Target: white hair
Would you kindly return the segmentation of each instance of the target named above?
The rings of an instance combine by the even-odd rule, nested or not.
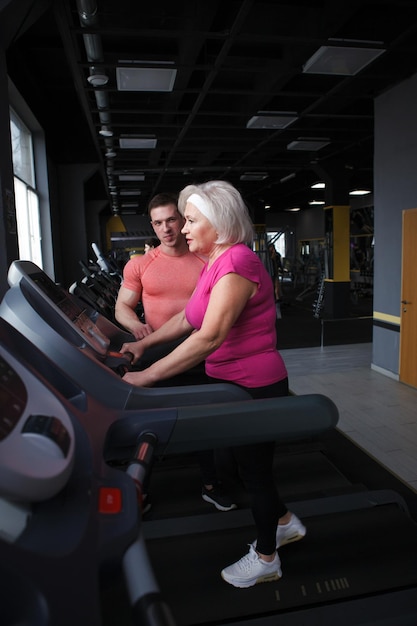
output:
[[[179,212],[184,215],[186,204],[192,194],[196,194],[203,202],[205,216],[216,230],[218,237],[215,243],[220,244],[252,243],[254,236],[254,227],[247,208],[239,191],[232,185],[226,181],[220,180],[214,180],[196,185],[189,185],[180,192],[178,203]]]

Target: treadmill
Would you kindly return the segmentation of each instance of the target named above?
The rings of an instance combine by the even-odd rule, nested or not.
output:
[[[88,380],[80,380],[75,363],[87,358],[89,377],[103,371],[102,383],[127,385],[104,363],[108,349],[98,358],[80,330],[77,344],[73,326],[79,331],[77,318],[70,316],[38,284],[46,280],[38,268],[16,261],[9,273],[10,287],[0,307],[0,313],[59,368],[64,361],[65,375],[80,390],[75,400],[80,422],[102,451],[101,460],[131,457],[142,434],[152,432],[158,423],[158,452],[163,460],[152,469],[152,492],[159,498],[141,526],[150,560],[163,595],[178,626],[230,624],[266,625],[273,624],[319,626],[337,621],[342,626],[365,624],[403,626],[417,623],[417,509],[414,494],[336,432],[337,410],[327,397],[313,395],[263,400],[233,399],[225,394],[220,402],[212,389],[189,389],[195,396],[187,403],[187,387],[177,390],[156,390],[152,402],[146,397],[142,409],[138,390],[134,409],[125,399],[116,406]],[[277,440],[276,472],[281,495],[291,509],[305,521],[308,531],[305,540],[279,549],[284,572],[281,581],[239,591],[220,579],[220,570],[241,556],[254,538],[252,521],[247,500],[231,476],[230,485],[237,490],[238,510],[219,514],[195,498],[199,470],[188,463],[181,465],[170,453],[186,454],[195,450],[241,444],[257,437]],[[104,593],[104,625],[130,626],[130,608],[120,577],[115,576]],[[105,405],[100,421],[91,417],[90,408],[97,403]],[[85,311],[105,337],[103,320]],[[61,336],[74,350],[68,350],[64,342],[50,345]],[[19,278],[12,278],[17,269]]]
[[[140,508],[141,488],[157,448],[165,449],[169,445],[173,452],[191,452],[211,446],[215,441],[220,447],[234,441],[248,443],[264,424],[272,438],[280,429],[280,422],[273,418],[276,411],[254,402],[254,409],[260,412],[260,421],[249,420],[243,433],[236,429],[235,415],[242,409],[239,402],[234,410],[216,403],[210,411],[206,406],[165,409],[144,410],[123,410],[121,414],[92,397],[85,398],[86,392],[33,344],[6,321],[0,318],[0,590],[2,626],[71,626],[75,624],[133,626],[174,626],[176,622],[161,592],[147,551]],[[125,471],[111,467],[103,461],[112,424],[130,424],[125,436],[132,436],[135,450]],[[331,401],[319,396],[311,399],[320,408],[316,423],[317,432],[333,428],[337,422],[337,409]],[[218,409],[222,417],[223,425],[210,423]],[[197,419],[202,427],[199,431],[195,426]],[[116,610],[118,614],[113,620],[111,613]]]

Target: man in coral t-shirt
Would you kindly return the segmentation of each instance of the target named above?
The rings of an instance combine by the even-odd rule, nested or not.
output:
[[[184,221],[177,208],[177,198],[174,194],[160,193],[149,202],[148,211],[154,231],[160,241],[160,245],[143,256],[134,257],[126,263],[123,273],[123,282],[118,294],[115,310],[116,320],[134,335],[136,339],[141,339],[161,326],[174,315],[184,309],[193,291],[204,264],[204,260],[189,251],[185,238],[181,233]],[[145,315],[145,324],[140,321],[135,311],[140,300],[142,303]]]

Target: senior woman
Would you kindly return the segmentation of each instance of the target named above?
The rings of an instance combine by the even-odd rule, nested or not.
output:
[[[253,227],[248,210],[238,190],[226,181],[211,181],[198,185],[188,185],[179,195],[179,210],[186,220],[183,229],[190,251],[206,257],[207,262],[202,271],[194,292],[185,309],[154,332],[138,342],[124,344],[121,352],[132,352],[134,364],[149,347],[170,341],[188,335],[186,339],[170,353],[144,370],[126,373],[123,380],[132,384],[147,387],[181,373],[205,360],[206,373],[210,381],[233,383],[242,387],[254,398],[267,398],[288,395],[288,379],[285,364],[276,347],[276,314],[274,292],[271,278],[259,258],[248,246],[253,238]],[[231,448],[242,482],[250,498],[251,508],[257,531],[257,539],[249,547],[249,552],[235,563],[223,569],[221,575],[225,581],[237,587],[249,587],[258,583],[280,579],[282,573],[277,548],[286,543],[302,539],[306,532],[304,525],[280,500],[273,476],[274,442],[266,442]]]

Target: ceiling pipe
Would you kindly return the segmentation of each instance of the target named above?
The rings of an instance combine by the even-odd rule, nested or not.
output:
[[[98,26],[97,11],[97,4],[95,0],[77,0],[77,8],[81,25],[83,27],[92,27],[94,28]],[[103,52],[100,38],[96,35],[92,34],[84,34],[83,37],[85,47],[88,59],[93,62],[100,62],[103,58]]]
[[[97,71],[94,64],[100,63],[104,63],[104,56],[100,37],[98,35],[86,33],[83,37],[84,44],[88,61],[92,63],[90,70],[91,76]],[[81,27],[98,27],[97,10],[97,4],[95,0],[77,0],[77,6]],[[109,101],[107,92],[103,90],[95,90],[95,95],[101,123],[108,126],[110,124]]]
[[[97,65],[104,64],[104,56],[101,39],[98,34],[84,33],[83,38],[88,63],[91,63],[90,70],[90,76],[94,76],[97,72]],[[87,28],[94,28],[98,27],[98,19],[97,15],[98,9],[96,0],[77,0],[77,9],[81,26]],[[99,118],[101,125],[107,129],[111,128],[111,116],[109,110],[109,98],[106,90],[96,88],[94,91],[98,112]],[[106,154],[114,154],[114,144],[112,136],[105,136],[104,140],[106,149]],[[113,162],[108,160],[107,173],[113,172]],[[103,70],[98,72],[104,75]]]

